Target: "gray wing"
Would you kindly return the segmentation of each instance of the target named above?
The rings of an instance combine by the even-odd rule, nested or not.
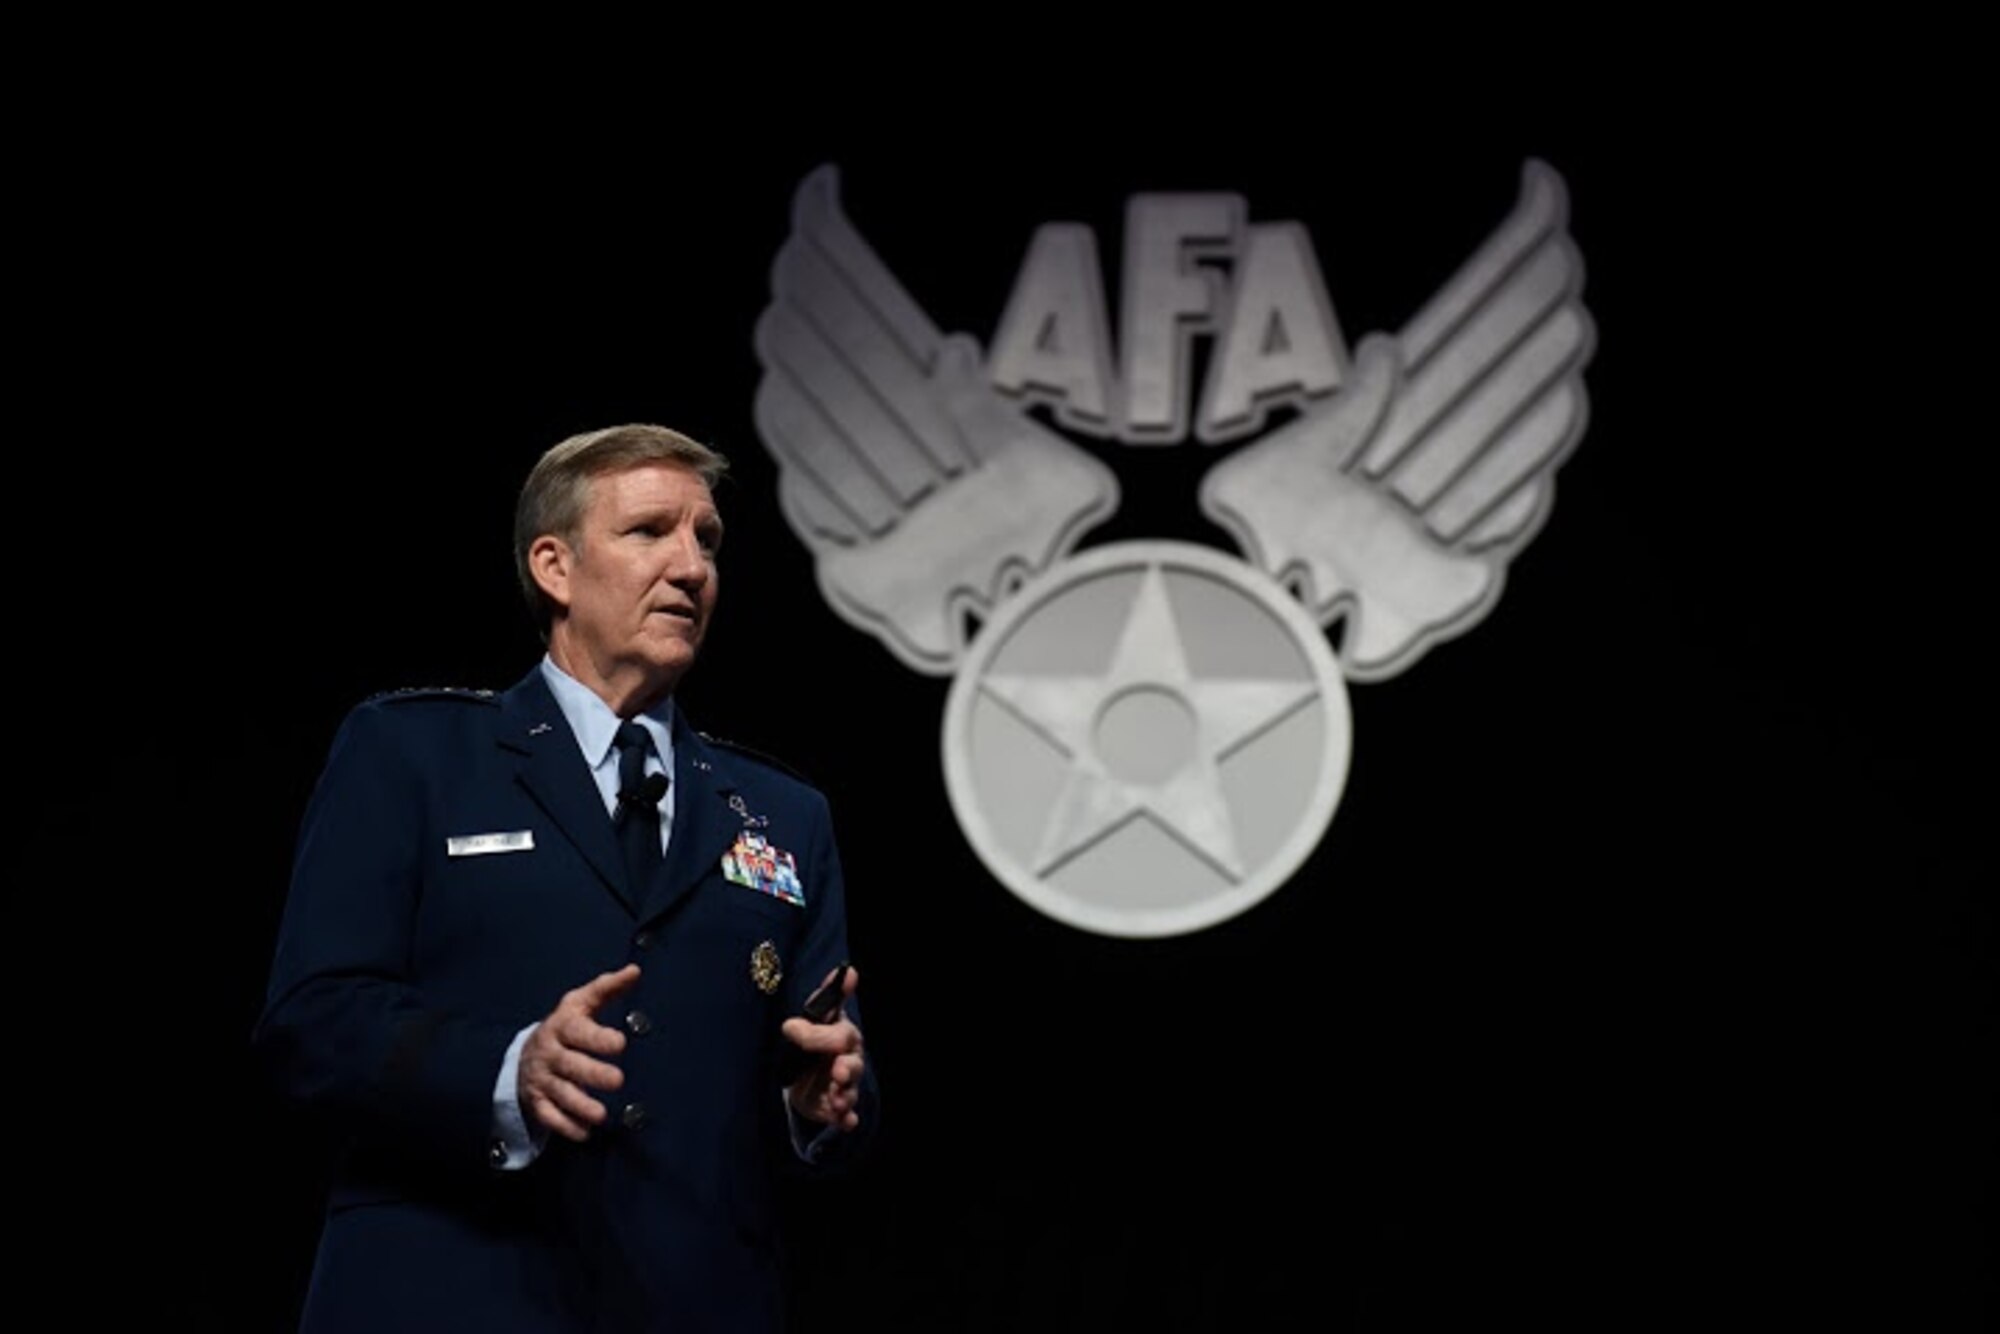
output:
[[[1561,179],[1542,162],[1525,165],[1521,195],[1511,215],[1396,336],[1370,335],[1357,348],[1354,378],[1334,399],[1219,462],[1202,480],[1201,507],[1268,573],[1295,586],[1322,623],[1347,622],[1339,651],[1344,671],[1356,679],[1385,679],[1409,666],[1430,646],[1475,626],[1501,595],[1506,565],[1534,534],[1552,504],[1555,469],[1582,435],[1588,409],[1582,373],[1594,345],[1593,324],[1582,302],[1583,264],[1567,231],[1567,202]]]
[[[1524,169],[1522,194],[1514,214],[1399,333],[1401,380],[1386,418],[1360,460],[1360,473],[1382,483],[1417,514],[1436,541],[1470,552],[1518,548],[1532,535],[1552,501],[1555,468],[1581,436],[1587,418],[1587,395],[1581,373],[1594,347],[1594,326],[1582,302],[1583,263],[1567,231],[1567,196],[1559,176],[1544,163],[1531,160]]]
[[[910,506],[969,463],[967,449],[929,384],[945,338],[851,225],[838,204],[838,172],[829,164],[811,173],[795,193],[792,230],[772,267],[772,300],[756,326],[755,347],[766,372],[757,390],[754,413],[759,434],[783,470],[780,495],[789,522],[808,545],[847,544],[888,531]]]
[[[758,432],[780,468],[779,499],[788,523],[815,554],[820,586],[839,615],[876,637],[913,669],[937,675],[953,672],[968,642],[970,620],[987,620],[995,603],[1066,552],[1117,502],[1116,478],[1090,455],[1036,423],[991,388],[977,342],[965,335],[942,335],[849,222],[838,205],[836,172],[829,165],[813,172],[796,191],[792,231],[774,263],[771,302],[759,319],[754,343],[764,370],[753,409]]]

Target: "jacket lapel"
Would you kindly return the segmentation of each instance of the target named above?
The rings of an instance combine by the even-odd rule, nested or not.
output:
[[[745,819],[729,803],[739,792],[726,756],[712,749],[686,721],[684,711],[676,707],[673,719],[675,766],[674,822],[662,870],[643,899],[640,914],[643,919],[653,919],[672,910],[704,876],[718,867],[722,856],[745,826]]]
[[[498,744],[517,758],[517,779],[627,909],[636,912],[641,896],[626,884],[627,875],[607,811],[570,727],[537,667],[502,697],[502,721]]]

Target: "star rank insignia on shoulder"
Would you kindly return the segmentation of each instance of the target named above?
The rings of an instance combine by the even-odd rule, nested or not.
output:
[[[378,692],[368,697],[367,703],[398,703],[427,700],[453,699],[476,703],[497,704],[498,694],[494,690],[463,687],[405,687]]]
[[[770,754],[736,741],[719,737],[706,732],[697,731],[697,735],[706,743],[777,770],[809,786],[815,786],[812,780],[789,763]]]

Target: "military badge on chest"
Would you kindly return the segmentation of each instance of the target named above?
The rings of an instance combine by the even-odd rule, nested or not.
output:
[[[750,960],[750,977],[757,989],[765,995],[775,994],[783,976],[781,959],[773,942],[766,940],[759,943],[752,952]]]
[[[798,906],[804,906],[804,895],[793,854],[775,846],[764,836],[746,829],[722,859],[723,876],[731,882],[772,896]]]

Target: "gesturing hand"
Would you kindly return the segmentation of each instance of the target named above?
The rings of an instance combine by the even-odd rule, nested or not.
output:
[[[636,963],[604,974],[565,994],[524,1045],[517,1080],[520,1105],[537,1124],[578,1143],[588,1138],[590,1128],[601,1124],[607,1116],[606,1108],[589,1090],[615,1090],[623,1084],[623,1072],[618,1066],[597,1058],[616,1056],[625,1049],[625,1033],[595,1021],[594,1012],[635,986],[641,971]]]
[[[805,1053],[810,1064],[808,1070],[786,1089],[793,1110],[804,1119],[852,1132],[861,1122],[856,1109],[865,1063],[861,1030],[850,1019],[844,1007],[844,997],[852,997],[858,985],[858,970],[849,966],[845,980],[843,1006],[834,1022],[819,1025],[796,1015],[782,1024],[782,1035]]]

